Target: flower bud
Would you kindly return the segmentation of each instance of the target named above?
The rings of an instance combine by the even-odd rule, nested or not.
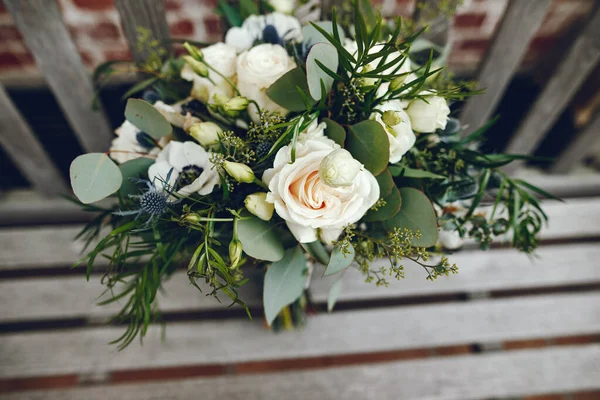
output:
[[[207,67],[202,63],[193,58],[192,56],[186,55],[187,56],[183,56],[184,61],[189,65],[194,72],[195,73],[202,77],[207,77],[209,74]]]
[[[404,74],[395,78],[390,82],[389,89],[391,91],[395,91],[401,88],[404,83],[405,82],[408,75]]]
[[[198,214],[194,213],[192,213],[185,215],[185,217],[183,219],[184,222],[191,225],[194,225],[199,223],[201,219],[199,218],[201,218]]]
[[[256,192],[258,193],[251,194],[246,197],[244,201],[245,206],[249,212],[261,219],[265,221],[269,221],[272,217],[274,212],[274,204],[270,203],[266,201],[266,193],[262,192]]]
[[[388,110],[383,113],[382,117],[382,121],[387,125],[391,127],[393,127],[397,125],[402,122],[402,118],[400,117],[400,113],[397,112],[392,110]]]
[[[238,266],[242,258],[242,244],[240,240],[236,238],[233,238],[229,245],[229,255],[231,262],[231,268],[234,268]]]
[[[225,103],[222,107],[224,112],[227,116],[233,117],[237,117],[241,111],[245,110],[248,106],[249,102],[247,98],[240,96],[236,96],[231,99]]]
[[[293,0],[268,0],[269,5],[274,9],[274,11],[286,14],[293,14],[295,6],[295,1]]]
[[[348,151],[344,149],[337,149],[328,154],[321,162],[319,168],[319,175],[326,185],[333,187],[346,186],[350,186],[363,166],[361,163],[354,159]]]
[[[189,53],[191,57],[198,61],[202,61],[204,57],[202,51],[195,46],[187,42],[186,41],[183,45],[183,46],[188,53]]]
[[[221,93],[218,93],[218,92],[213,95],[211,104],[213,104],[221,107],[225,105],[226,103],[230,101],[230,98],[227,96]]]
[[[370,89],[374,87],[377,82],[377,78],[369,77],[362,77],[360,81],[360,86],[364,89]],[[374,69],[370,64],[366,64],[362,69],[361,73],[367,73],[373,70]]]
[[[227,173],[237,181],[241,183],[251,183],[255,180],[255,176],[251,168],[244,164],[234,162],[226,161],[222,164]]]
[[[207,147],[219,143],[219,135],[222,133],[222,129],[216,123],[210,122],[201,122],[195,124],[191,126],[188,133],[204,147]]]

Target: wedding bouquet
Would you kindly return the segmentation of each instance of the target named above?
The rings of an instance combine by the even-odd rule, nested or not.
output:
[[[99,213],[81,233],[92,249],[80,262],[86,265],[88,279],[98,256],[110,262],[103,280],[109,297],[103,304],[119,301],[124,306],[115,319],[130,325],[118,341],[122,348],[146,332],[149,324],[159,318],[156,294],[177,268],[187,265],[190,283],[210,296],[225,298],[249,311],[238,290],[258,273],[263,285],[264,317],[270,326],[289,313],[289,307],[302,310],[311,279],[338,274],[330,295],[330,309],[341,289],[341,278],[346,268],[356,268],[364,274],[366,284],[388,285],[388,279],[402,279],[405,261],[409,267],[421,266],[428,280],[458,272],[443,252],[456,249],[468,238],[486,250],[495,237],[507,237],[516,249],[529,253],[537,246],[536,236],[546,218],[534,194],[548,195],[525,181],[508,178],[500,168],[520,156],[482,153],[476,149],[486,127],[465,136],[457,119],[452,118],[449,104],[473,93],[470,85],[455,82],[443,68],[443,52],[419,36],[424,31],[413,24],[377,17],[367,1],[354,1],[354,18],[341,21],[334,10],[330,20],[302,24],[295,17],[274,11],[266,2],[241,1],[237,8],[220,1],[220,8],[231,26],[223,42],[205,46],[184,42],[185,56],[168,58],[158,44],[151,41],[148,61],[136,69],[149,76],[129,91],[125,117],[108,152],[85,154],[74,159],[70,171],[73,192],[86,209]],[[91,204],[110,196],[115,200],[107,206]],[[378,259],[386,259],[386,266],[373,266]]]

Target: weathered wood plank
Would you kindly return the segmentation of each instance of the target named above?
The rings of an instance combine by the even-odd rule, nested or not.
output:
[[[189,365],[216,364],[359,353],[486,342],[592,334],[600,331],[600,293],[584,293],[541,296],[404,307],[390,307],[312,316],[303,330],[276,334],[266,332],[260,317],[253,320],[232,320],[169,324],[166,333],[166,341],[162,343],[160,327],[152,326],[142,346],[134,344],[125,351],[119,352],[106,344],[123,332],[124,327],[108,327],[42,332],[4,334],[0,343],[0,377],[4,378],[82,373],[102,374],[111,371]]]
[[[150,382],[112,386],[99,386],[75,389],[29,392],[6,395],[5,400],[101,400],[119,398],[134,400],[158,399],[169,400],[196,398],[200,392],[204,400],[231,399],[262,400],[303,400],[312,398],[324,400],[352,399],[405,400],[455,400],[531,396],[540,394],[595,390],[600,388],[600,344],[581,346],[566,346],[543,349],[514,351],[473,356],[458,356],[314,370],[182,380],[170,382]]]
[[[62,18],[56,0],[5,0],[6,7],[10,12],[29,49],[31,50],[38,65],[84,149],[91,152],[103,152],[108,150],[113,134],[102,110],[93,111],[91,105],[94,95],[94,90],[89,73],[84,66]]]
[[[469,134],[486,123],[492,115],[513,75],[516,71],[528,47],[529,43],[538,29],[552,2],[551,0],[511,0],[496,33],[493,43],[481,66],[478,79],[480,87],[485,88],[485,93],[472,97],[466,102],[460,118],[463,125],[469,126],[464,132],[465,136]]]
[[[507,147],[506,152],[528,154],[535,150],[538,145],[543,139],[547,131],[551,128],[587,77],[594,69],[600,60],[600,8],[597,8],[587,25],[564,57],[561,63],[512,138]],[[523,162],[515,162],[506,167],[508,172],[513,172],[521,166]]]
[[[586,156],[590,155],[590,151],[593,150],[595,144],[600,143],[600,112],[597,112],[597,114],[589,125],[581,132],[578,135],[561,154],[550,170],[554,173],[561,174],[568,173],[575,165],[583,160]]]
[[[0,254],[0,270],[53,267],[62,267],[70,265],[80,258],[80,253],[83,248],[82,242],[73,242],[73,239],[80,230],[82,226],[46,226],[37,228],[0,228],[0,246],[3,250]],[[544,202],[543,206],[550,219],[548,226],[542,232],[540,237],[544,240],[588,238],[600,236],[600,198],[582,198],[580,199],[571,199],[564,203],[553,201]],[[103,260],[98,258],[98,266],[103,265]]]
[[[148,60],[148,54],[147,49],[139,48],[138,36],[140,28],[148,30],[151,39],[157,40],[162,43],[161,48],[169,52],[171,47],[167,42],[170,38],[169,27],[167,23],[164,2],[163,0],[116,0],[115,4],[120,16],[123,29],[135,62],[140,64]]]
[[[67,193],[68,190],[63,178],[42,146],[36,138],[30,127],[20,114],[8,95],[3,85],[0,82],[0,143],[14,163],[36,190],[48,195],[54,195],[60,193]]]
[[[392,280],[387,288],[365,283],[363,275],[353,268],[345,272],[343,288],[338,302],[381,299],[393,299],[407,297],[498,290],[528,289],[600,282],[600,270],[596,262],[600,257],[600,247],[596,244],[579,244],[541,248],[534,260],[511,250],[502,249],[485,252],[462,252],[452,255],[451,260],[460,267],[460,274],[442,278],[433,283],[426,280],[423,269],[409,261],[405,263],[405,279],[397,282]],[[123,304],[115,304],[101,307],[96,305],[105,288],[98,277],[93,277],[89,282],[85,281],[82,270],[81,276],[15,279],[0,281],[0,319],[2,323],[10,322],[70,318],[82,318],[103,319],[115,314]],[[164,292],[159,294],[158,303],[162,312],[202,311],[210,309],[225,310],[225,305],[199,292],[190,284],[184,271],[175,274],[164,286]],[[313,276],[311,295],[313,301],[322,304],[326,303],[330,286],[337,277],[321,278],[323,267],[317,267]],[[251,281],[239,294],[250,307],[260,307],[262,303],[261,290]],[[376,265],[385,265],[384,260]]]

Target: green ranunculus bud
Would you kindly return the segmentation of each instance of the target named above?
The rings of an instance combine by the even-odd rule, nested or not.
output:
[[[187,42],[186,41],[183,45],[183,46],[188,53],[189,53],[191,57],[198,61],[202,61],[204,57],[202,51],[195,46]]]
[[[206,77],[210,74],[207,68],[202,62],[198,61],[191,56],[187,55],[183,57],[184,61],[188,64],[195,73],[202,77]]]
[[[251,183],[255,180],[255,176],[251,168],[244,164],[235,162],[226,161],[222,164],[227,173],[232,177],[238,182],[243,183]]]
[[[251,194],[246,197],[244,203],[248,211],[259,218],[265,221],[269,221],[272,217],[274,212],[274,204],[267,202],[266,199],[267,194],[263,192],[256,192],[258,193]]]
[[[402,119],[397,111],[389,110],[383,113],[382,117],[382,121],[387,125],[391,127],[395,126],[402,122]]]
[[[234,118],[238,116],[241,111],[245,110],[248,106],[249,102],[247,98],[241,96],[237,96],[232,98],[228,101],[222,106],[223,110],[226,115]]]
[[[196,140],[204,147],[207,147],[219,143],[219,135],[223,132],[219,125],[215,123],[211,122],[201,122],[192,125],[189,130],[189,134]]]

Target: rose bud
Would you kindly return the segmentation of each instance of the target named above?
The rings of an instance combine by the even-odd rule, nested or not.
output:
[[[201,122],[192,125],[189,130],[189,134],[196,140],[204,147],[207,147],[219,143],[219,136],[222,132],[222,129],[216,123],[210,122]]]
[[[247,98],[240,96],[236,96],[231,99],[225,103],[222,107],[225,114],[230,117],[237,117],[241,111],[245,110],[248,106],[249,102]]]
[[[425,133],[431,133],[438,129],[445,129],[450,111],[445,99],[438,96],[426,96],[427,103],[421,99],[416,99],[411,102],[406,110],[406,112],[410,117],[412,129],[415,131]],[[421,95],[426,95],[431,93],[421,93]]]
[[[183,56],[184,61],[186,62],[195,73],[202,77],[206,77],[210,74],[206,66],[202,63],[193,58],[192,56],[186,55],[187,56]]]
[[[272,217],[274,212],[274,204],[270,203],[266,201],[266,193],[262,192],[256,192],[258,193],[251,194],[246,197],[244,201],[245,206],[248,211],[259,218],[265,221],[269,221]]]
[[[358,173],[364,167],[361,163],[354,159],[348,151],[344,149],[337,149],[328,154],[321,162],[319,166],[319,175],[326,185],[333,187],[348,186],[352,185]]]
[[[244,164],[234,162],[226,161],[222,164],[227,173],[237,181],[241,183],[251,183],[255,180],[255,176],[251,168]]]
[[[186,41],[183,45],[183,46],[188,53],[189,53],[191,57],[198,61],[202,61],[204,57],[202,51],[195,46],[194,46],[187,42]]]

